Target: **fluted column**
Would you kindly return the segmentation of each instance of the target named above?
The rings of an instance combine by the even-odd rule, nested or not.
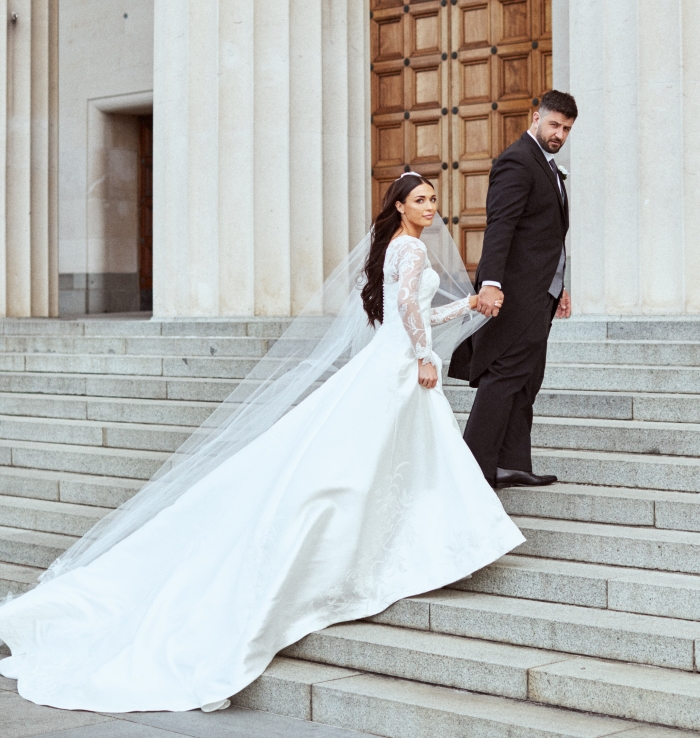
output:
[[[570,0],[568,26],[570,89],[579,103],[580,116],[571,134],[572,295],[575,312],[583,314],[677,314],[700,311],[700,217],[697,204],[697,180],[700,169],[700,148],[695,131],[700,110],[700,57],[696,40],[700,25],[700,10],[692,0],[672,0],[663,4],[650,0]]]
[[[55,316],[58,312],[56,173],[57,71],[58,0],[1,0],[0,11],[8,21],[0,30],[0,170],[3,174],[0,183],[0,316]]]
[[[689,313],[700,313],[700,138],[698,134],[698,124],[700,120],[700,45],[697,40],[700,29],[700,4],[694,0],[684,0],[682,7],[682,44],[683,80],[682,84],[683,124],[683,179],[684,239],[685,244],[683,269],[684,275],[685,311]]]
[[[159,316],[291,315],[299,312],[322,283],[325,276],[364,234],[369,214],[369,122],[367,26],[367,0],[271,0],[262,8],[248,0],[155,0],[154,165],[154,313]]]

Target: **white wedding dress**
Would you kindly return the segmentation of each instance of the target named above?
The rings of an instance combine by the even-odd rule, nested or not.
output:
[[[234,694],[259,677],[277,652],[308,634],[331,624],[375,615],[399,599],[441,587],[487,565],[524,541],[467,449],[441,387],[426,389],[418,385],[418,357],[439,364],[431,349],[430,326],[466,314],[467,300],[432,310],[430,305],[440,279],[427,262],[425,246],[418,239],[399,237],[388,246],[384,269],[384,322],[370,343],[337,373],[257,439],[232,456],[147,523],[92,562],[54,578],[0,608],[0,638],[8,644],[13,656],[0,661],[0,673],[18,680],[19,694],[33,702],[63,708],[110,712],[187,710],[215,703]]]

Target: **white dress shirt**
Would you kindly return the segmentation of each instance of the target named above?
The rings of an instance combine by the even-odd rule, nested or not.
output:
[[[549,163],[550,161],[554,159],[554,155],[544,150],[535,136],[531,132],[528,128],[527,133],[531,136],[536,143]],[[486,280],[482,282],[482,286],[494,286],[501,290],[501,283],[494,281]],[[562,186],[560,178],[557,175],[557,182],[559,186],[560,194],[563,196]]]

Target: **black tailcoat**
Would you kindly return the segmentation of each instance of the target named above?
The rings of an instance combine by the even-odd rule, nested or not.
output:
[[[557,269],[569,223],[567,197],[562,198],[556,176],[535,140],[526,132],[497,159],[491,170],[487,198],[487,221],[482,254],[476,274],[476,291],[485,280],[500,282],[505,296],[500,314],[457,347],[450,362],[449,376],[469,381],[472,386],[477,386],[480,375],[515,342],[541,312],[549,309],[548,291]]]

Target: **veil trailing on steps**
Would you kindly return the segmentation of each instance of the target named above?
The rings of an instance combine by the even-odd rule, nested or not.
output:
[[[223,462],[269,429],[274,423],[367,345],[375,333],[374,327],[368,326],[360,295],[364,263],[370,247],[371,238],[369,233],[335,269],[315,296],[263,358],[258,361],[230,395],[156,473],[134,497],[107,515],[53,563],[39,579],[45,582],[68,571],[88,564],[147,523]],[[426,245],[431,266],[440,275],[440,286],[433,301],[435,307],[466,297],[474,291],[456,246],[442,220],[437,216],[433,225],[423,231],[421,239]],[[444,361],[449,359],[456,345],[478,329],[487,319],[479,314],[469,312],[465,318],[432,328],[433,351]],[[238,489],[232,481],[231,495],[247,495],[246,489]]]

